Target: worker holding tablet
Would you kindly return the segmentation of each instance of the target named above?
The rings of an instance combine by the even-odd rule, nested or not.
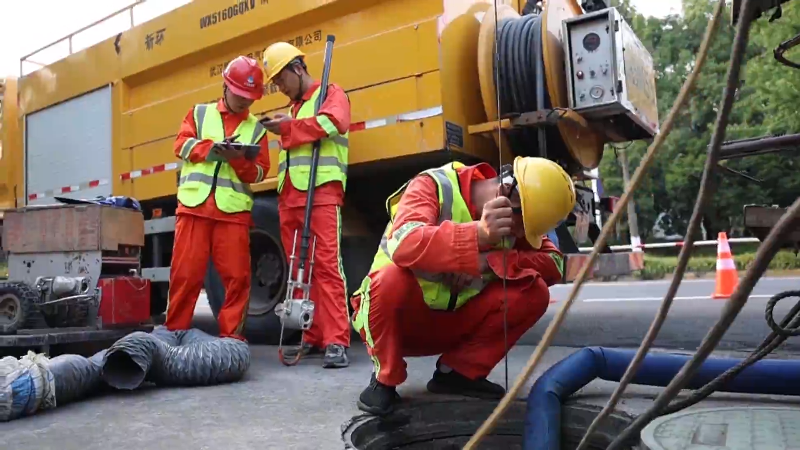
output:
[[[210,257],[225,285],[225,299],[218,316],[220,336],[243,339],[243,327],[248,307],[251,284],[251,270],[249,232],[253,199],[249,184],[262,182],[270,167],[266,129],[249,111],[250,106],[264,94],[263,73],[258,61],[240,55],[228,64],[223,73],[223,96],[217,103],[195,105],[184,119],[174,145],[175,154],[183,161],[178,184],[178,207],[170,279],[169,298],[165,326],[170,330],[182,330],[190,328],[196,302],[203,285],[208,262]]]

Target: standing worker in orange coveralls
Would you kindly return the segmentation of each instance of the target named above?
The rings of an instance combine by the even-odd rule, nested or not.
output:
[[[250,106],[264,94],[263,73],[257,60],[240,55],[228,64],[223,73],[223,97],[216,103],[194,105],[184,119],[174,146],[175,154],[183,160],[177,196],[179,202],[171,267],[169,300],[165,325],[169,330],[182,330],[190,327],[197,299],[202,288],[210,256],[225,285],[225,300],[218,314],[220,336],[242,339],[251,286],[251,270],[249,229],[252,225],[251,211],[253,200],[249,184],[261,182],[270,167],[266,130],[249,111]],[[237,150],[223,143],[232,141],[261,145],[261,150],[253,162],[245,158],[243,150]]]
[[[311,236],[316,238],[310,296],[316,307],[312,327],[304,333],[302,347],[283,353],[288,357],[317,354],[324,348],[323,368],[347,367],[349,363],[346,351],[350,343],[350,325],[348,315],[346,281],[341,260],[341,218],[340,209],[344,203],[348,157],[348,139],[351,116],[349,100],[342,88],[333,83],[328,86],[327,95],[317,115],[314,110],[320,86],[308,73],[303,52],[288,43],[278,42],[264,50],[264,64],[268,82],[272,81],[291,101],[291,116],[276,113],[271,120],[262,123],[272,132],[280,135],[281,149],[279,153],[278,184],[282,243],[288,257],[293,251],[292,246],[297,232],[297,251],[299,255],[300,237],[303,226],[310,176],[312,148],[314,141],[321,140],[320,155],[316,177],[310,228]]]
[[[487,375],[505,355],[504,330],[504,291],[501,276],[507,280],[507,328],[509,349],[544,314],[549,302],[548,287],[563,279],[563,254],[543,235],[572,211],[576,198],[573,183],[561,167],[545,158],[515,158],[513,166],[505,165],[500,177],[487,163],[470,166],[454,163],[426,171],[414,178],[388,199],[390,221],[369,273],[352,299],[354,309],[353,324],[361,335],[374,362],[374,370],[370,384],[359,396],[358,409],[377,415],[389,414],[399,397],[395,388],[407,379],[404,357],[439,355],[434,374],[427,387],[430,392],[495,399],[504,396],[504,388],[487,380]],[[507,247],[505,269],[502,245]]]

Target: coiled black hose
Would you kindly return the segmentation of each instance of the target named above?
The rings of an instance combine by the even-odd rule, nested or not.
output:
[[[47,407],[60,406],[115,388],[125,390],[137,389],[146,380],[160,386],[205,386],[239,381],[250,366],[250,351],[247,343],[231,338],[217,338],[195,329],[171,332],[160,326],[151,333],[135,332],[116,341],[109,349],[101,351],[89,358],[72,354],[61,355],[48,360],[37,371],[26,371],[11,379],[0,377],[0,382],[5,381],[5,393],[0,389],[0,420],[4,421],[17,419]],[[48,380],[52,380],[52,390],[47,389]],[[38,405],[33,407],[24,406],[32,404]]]
[[[545,109],[552,109],[552,104],[548,92],[544,74],[537,74],[537,67],[543,67],[542,15],[530,14],[517,18],[501,20],[498,25],[498,57],[495,61],[498,78],[500,101],[500,116],[505,117]],[[513,155],[526,156],[537,156],[576,164],[568,151],[557,127],[547,126],[544,130],[546,142],[546,149],[540,148],[538,137],[539,130],[531,127],[508,130],[507,134]],[[544,97],[543,105],[539,106],[537,91],[542,93]],[[541,80],[541,90],[536,83]]]
[[[171,332],[160,326],[151,333],[135,332],[124,337],[113,344],[107,351],[101,377],[110,386],[118,389],[129,390],[136,389],[146,380],[161,386],[202,386],[233,382],[241,379],[250,366],[250,351],[247,343],[233,338],[217,338],[195,329]]]

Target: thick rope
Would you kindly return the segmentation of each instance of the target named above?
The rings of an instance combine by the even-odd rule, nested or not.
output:
[[[667,293],[644,339],[619,384],[602,410],[591,423],[576,450],[584,450],[589,443],[591,436],[599,427],[603,420],[611,414],[621,398],[625,390],[636,374],[643,360],[661,329],[671,307],[675,296],[681,283],[693,249],[694,237],[697,233],[710,192],[709,186],[718,157],[711,157],[719,154],[711,151],[708,155],[702,178],[701,185],[693,213],[685,235],[687,240],[681,250],[675,272]],[[724,9],[724,1],[718,1],[711,21],[708,26],[696,59],[695,68],[684,85],[678,97],[680,103],[683,97],[688,97],[707,58],[709,48],[714,39],[719,21]]]
[[[640,165],[634,173],[630,185],[626,187],[625,191],[620,199],[617,207],[603,228],[595,244],[587,262],[580,271],[568,298],[548,327],[540,342],[521,373],[517,378],[511,390],[507,392],[493,412],[466,444],[464,450],[474,449],[494,428],[499,420],[510,406],[541,360],[544,354],[551,345],[556,333],[564,321],[569,310],[576,299],[582,285],[588,278],[590,268],[594,267],[601,249],[605,246],[609,236],[624,212],[632,194],[642,182],[645,173],[652,163],[653,159],[671,131],[678,114],[687,101],[691,85],[695,81],[700,68],[697,64],[683,87],[659,133],[649,147]]]

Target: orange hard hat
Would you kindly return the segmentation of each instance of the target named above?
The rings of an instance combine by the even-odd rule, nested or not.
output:
[[[264,95],[264,75],[258,63],[255,59],[244,56],[239,56],[228,64],[223,73],[223,78],[228,88],[236,95],[252,100],[258,100]]]

